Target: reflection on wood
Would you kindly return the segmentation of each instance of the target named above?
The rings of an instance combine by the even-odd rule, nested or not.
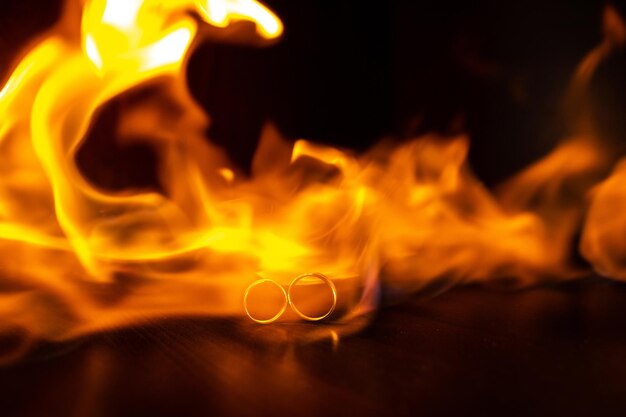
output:
[[[0,371],[0,406],[5,416],[116,416],[232,416],[433,415],[569,415],[624,415],[626,411],[626,360],[626,286],[592,279],[564,286],[503,293],[476,288],[458,289],[438,297],[383,310],[370,326],[356,336],[307,344],[293,343],[295,333],[324,329],[324,325],[280,325],[260,326],[246,322],[176,320],[92,337],[72,344],[41,348],[37,354],[21,363]]]

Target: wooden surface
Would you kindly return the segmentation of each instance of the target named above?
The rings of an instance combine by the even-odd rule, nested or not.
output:
[[[232,321],[172,320],[96,336],[67,345],[42,347],[31,358],[0,371],[0,408],[3,416],[113,416],[331,416],[335,415],[488,416],[626,416],[626,286],[598,280],[587,281],[515,292],[498,292],[477,288],[460,288],[435,298],[384,309],[366,330],[333,344],[331,339],[309,344],[292,344],[289,327],[259,327]]]

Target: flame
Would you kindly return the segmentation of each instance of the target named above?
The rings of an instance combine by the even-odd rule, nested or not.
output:
[[[447,138],[430,135],[400,145],[384,143],[362,155],[302,140],[290,144],[270,125],[262,136],[249,179],[238,173],[221,152],[202,136],[209,122],[187,91],[183,74],[201,24],[224,28],[244,20],[255,25],[259,37],[273,40],[283,33],[283,24],[268,8],[252,0],[82,0],[80,24],[66,18],[22,58],[0,92],[0,246],[3,289],[0,293],[0,330],[24,333],[23,350],[35,339],[56,341],[165,316],[245,316],[241,300],[249,284],[262,277],[286,287],[293,278],[312,271],[328,275],[336,287],[338,302],[334,321],[349,323],[377,308],[382,290],[398,295],[423,290],[442,290],[456,283],[505,279],[528,285],[547,278],[568,279],[585,273],[570,263],[570,246],[584,213],[584,196],[609,163],[605,151],[586,131],[567,140],[551,154],[507,183],[494,195],[474,177],[467,162],[468,137]],[[116,141],[147,140],[157,153],[160,191],[102,189],[88,181],[76,164],[76,156],[102,108],[111,100],[149,82],[155,92],[130,106],[120,117]],[[626,221],[618,212],[624,198],[617,186],[626,172],[625,163],[596,191],[582,250],[604,272],[622,278],[626,247],[617,241]],[[608,12],[609,28],[604,43],[584,60],[575,79],[576,88],[585,84],[600,60],[621,41],[617,15]],[[328,293],[307,282],[299,311],[314,311],[328,301]],[[283,302],[268,295],[255,308],[261,316],[272,317]],[[610,214],[611,222],[595,225]]]
[[[259,34],[264,37],[270,39],[275,38],[281,35],[283,31],[283,26],[281,21],[267,8],[254,0],[207,0],[206,4],[200,6],[208,22],[218,27],[225,27],[237,20],[251,20],[256,23]]]
[[[624,206],[626,194],[622,183],[626,177],[626,159],[619,160],[611,175],[592,190],[590,194],[590,205],[581,240],[580,249],[583,256],[591,262],[599,274],[621,280],[626,280],[626,245],[624,241],[626,230],[626,215],[624,211]],[[616,46],[623,46],[626,42],[626,25],[614,9],[609,7],[605,13],[605,42],[598,49],[597,54],[608,54],[608,48]],[[594,63],[589,65],[595,67]]]
[[[592,201],[584,231],[581,244],[581,250],[584,256],[592,262],[600,274],[626,281],[626,245],[624,237],[626,232],[626,217],[623,212],[626,202],[626,191],[623,186],[626,175],[626,161],[622,160],[618,165],[611,176],[594,190]]]

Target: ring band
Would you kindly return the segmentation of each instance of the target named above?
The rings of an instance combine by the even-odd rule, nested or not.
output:
[[[334,311],[336,307],[337,303],[337,290],[333,282],[329,278],[324,275],[320,273],[307,273],[309,274],[304,274],[297,277],[292,281],[288,289],[287,294],[287,299],[288,303],[294,312],[303,319],[309,321],[320,321],[326,318],[331,315]],[[333,298],[333,303],[330,309],[327,313],[323,315],[318,317],[314,317],[308,316],[301,312],[295,305],[292,300],[292,291],[293,289],[299,281],[305,278],[309,278],[310,277],[317,278],[328,285],[332,292]]]
[[[267,278],[263,278],[256,281],[249,285],[246,290],[244,294],[243,303],[245,311],[249,318],[255,322],[262,324],[267,324],[272,323],[276,321],[283,315],[286,310],[289,303],[288,295],[283,287],[275,281]],[[280,289],[284,296],[285,300],[279,312],[274,316],[268,319],[258,319],[252,316],[252,315],[248,309],[247,300],[250,292],[254,287],[267,282],[271,283],[275,285]]]

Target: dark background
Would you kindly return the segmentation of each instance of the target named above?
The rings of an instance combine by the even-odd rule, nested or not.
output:
[[[562,111],[565,91],[578,62],[601,40],[601,20],[604,3],[591,1],[480,1],[476,2],[422,1],[382,1],[375,5],[360,1],[306,1],[275,0],[266,2],[283,18],[286,29],[284,39],[274,47],[258,50],[228,46],[207,45],[199,50],[191,64],[191,81],[198,98],[214,118],[212,137],[227,147],[243,166],[249,161],[260,126],[266,120],[274,120],[287,137],[309,139],[363,150],[387,134],[402,139],[433,130],[443,133],[469,132],[472,139],[471,161],[479,176],[490,184],[500,181],[548,152],[573,124]],[[604,124],[612,125],[610,133],[626,133],[622,120],[626,90],[623,57],[618,55],[601,67],[591,89],[591,98],[606,107]]]
[[[283,39],[276,45],[264,48],[205,42],[192,57],[189,73],[191,91],[212,116],[211,139],[222,145],[244,170],[249,166],[262,125],[272,120],[289,139],[305,138],[363,151],[385,135],[402,139],[433,130],[447,135],[466,130],[472,138],[471,164],[486,184],[495,184],[547,153],[574,123],[562,112],[565,90],[578,62],[601,40],[603,1],[540,0],[514,1],[483,0],[471,2],[427,1],[382,1],[375,3],[351,0],[332,1],[312,0],[267,0],[267,4],[283,19],[286,29]],[[2,76],[25,41],[51,25],[60,13],[60,1],[12,0],[0,3],[0,69]],[[617,53],[600,68],[590,88],[590,99],[598,113],[599,123],[607,136],[625,137],[626,85],[624,53]],[[136,182],[149,182],[153,175],[135,173],[138,149],[126,149],[107,161],[121,177],[137,177]],[[624,2],[611,2],[623,13]]]
[[[300,327],[261,327],[230,320],[173,320],[107,333],[60,345],[42,345],[25,361],[0,369],[0,415],[7,416],[239,416],[378,415],[417,416],[626,416],[626,288],[621,284],[593,277],[574,283],[501,293],[478,288],[459,288],[433,299],[416,300],[382,310],[367,329],[334,345],[328,340],[303,346],[292,341]],[[471,164],[487,184],[495,184],[549,151],[572,124],[562,109],[565,90],[578,61],[601,40],[602,2],[553,0],[453,2],[439,1],[381,1],[378,5],[350,0],[267,0],[287,26],[281,43],[265,48],[205,43],[192,58],[189,76],[192,92],[212,116],[210,134],[244,169],[249,163],[263,123],[271,119],[288,138],[306,138],[362,151],[387,134],[402,140],[432,130],[447,134],[466,130],[472,137]],[[59,14],[59,3],[46,0],[0,1],[0,75],[5,78],[11,61],[26,41],[52,24]],[[624,53],[618,53],[599,68],[589,94],[603,135],[626,138],[624,123],[626,89]],[[120,177],[148,183],[154,176],[136,173],[136,160],[145,150],[121,149],[115,158],[104,159]],[[114,104],[99,117],[115,117]]]

